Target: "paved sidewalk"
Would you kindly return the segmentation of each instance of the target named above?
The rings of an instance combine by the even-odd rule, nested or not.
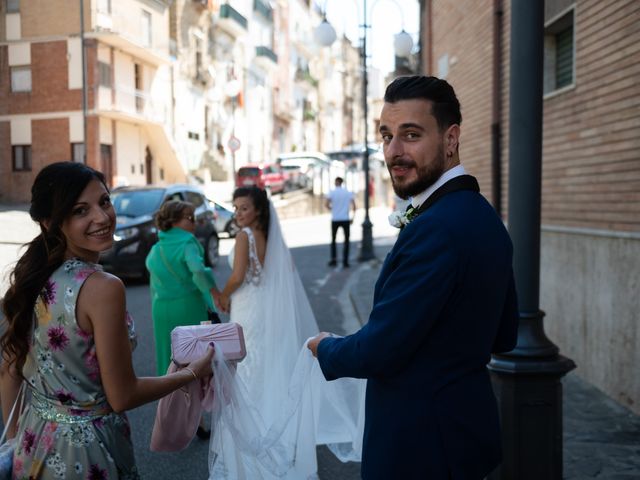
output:
[[[563,407],[564,421],[564,480],[584,480],[588,479],[609,480],[640,479],[640,418],[579,377],[577,373],[570,373],[563,379],[564,401]],[[376,246],[377,259],[361,265],[352,273],[356,278],[349,282],[350,286],[349,296],[360,322],[366,322],[373,303],[373,288],[383,260],[390,246],[388,241],[386,247]]]

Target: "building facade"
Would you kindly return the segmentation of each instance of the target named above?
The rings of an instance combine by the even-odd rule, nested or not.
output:
[[[0,55],[4,59],[0,84],[0,201],[27,201],[30,195],[30,186],[37,171],[48,163],[69,160],[83,162],[104,172],[111,186],[158,181],[182,181],[185,177],[185,172],[176,155],[167,130],[169,125],[168,10],[165,2],[153,0],[84,0],[84,18],[81,22],[80,2],[11,0],[3,2],[0,14]],[[84,63],[81,36],[84,29]]]
[[[84,162],[104,172],[110,186],[203,180],[231,180],[236,169],[245,164],[269,163],[280,153],[305,150],[334,151],[361,139],[362,108],[358,49],[344,38],[330,49],[320,48],[313,39],[313,30],[321,21],[321,12],[312,0],[85,0],[81,3],[62,0],[1,0],[0,5],[0,202],[23,202],[29,199],[29,190],[36,173],[46,164],[64,160]]]
[[[640,263],[640,85],[634,80],[640,70],[640,3],[633,0],[547,0],[545,4],[541,264],[540,307],[546,312],[545,329],[550,338],[578,365],[577,373],[635,412],[640,412],[640,378],[634,371],[640,360],[640,301],[637,292]],[[465,168],[478,178],[482,191],[507,220],[508,160],[510,5],[509,0],[422,0],[422,71],[447,79],[455,87],[462,105],[463,126],[461,157]]]

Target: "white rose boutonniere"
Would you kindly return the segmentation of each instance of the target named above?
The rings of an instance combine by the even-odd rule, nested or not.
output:
[[[399,228],[403,228],[411,222],[415,216],[415,208],[412,206],[405,211],[395,211],[390,214],[388,218],[390,225]]]

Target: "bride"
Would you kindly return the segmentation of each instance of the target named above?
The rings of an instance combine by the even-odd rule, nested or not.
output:
[[[241,187],[233,193],[233,202],[237,223],[242,229],[237,235],[234,249],[229,256],[232,273],[218,300],[222,309],[230,312],[230,320],[243,326],[247,354],[234,373],[217,353],[214,379],[217,398],[212,415],[212,430],[209,465],[211,479],[245,479],[275,478],[308,479],[317,478],[316,444],[327,444],[342,461],[359,460],[362,434],[364,382],[352,378],[326,383],[315,360],[304,346],[307,339],[318,333],[319,329],[289,250],[284,241],[276,212],[264,191],[254,187]]]

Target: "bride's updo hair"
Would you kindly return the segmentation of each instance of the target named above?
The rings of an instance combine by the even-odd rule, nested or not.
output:
[[[257,212],[259,228],[265,233],[265,238],[268,234],[270,217],[269,208],[269,200],[266,191],[254,186],[248,187],[240,187],[235,190],[233,194],[233,200],[243,197],[247,197],[250,198]]]

